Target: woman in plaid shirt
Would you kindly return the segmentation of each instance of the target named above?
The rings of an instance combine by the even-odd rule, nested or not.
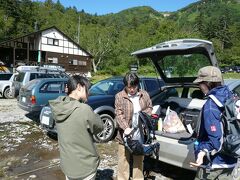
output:
[[[115,103],[115,110],[116,118],[118,125],[118,131],[116,139],[119,143],[118,152],[118,175],[117,180],[128,180],[130,176],[130,154],[128,150],[124,147],[123,142],[123,136],[129,134],[132,130],[132,126],[137,123],[138,111],[143,111],[151,115],[152,109],[152,103],[150,98],[147,92],[143,90],[139,89],[139,80],[138,76],[134,73],[127,73],[123,80],[125,87],[122,91],[116,94]],[[133,155],[133,165],[132,163],[133,170],[132,175],[132,179],[137,180],[144,180],[143,171],[143,162],[144,156],[137,156]]]

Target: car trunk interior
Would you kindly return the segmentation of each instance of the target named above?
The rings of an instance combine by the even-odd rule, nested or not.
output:
[[[157,136],[158,135],[175,139],[182,140],[186,139],[187,140],[192,137],[196,134],[196,128],[198,124],[199,117],[201,109],[205,102],[204,97],[200,89],[196,88],[184,87],[181,91],[177,90],[180,96],[176,97],[168,97],[165,101],[160,104],[160,116],[162,120],[163,128],[162,130],[158,130],[155,132]],[[166,121],[167,109],[169,109],[172,111],[176,112],[177,116],[176,118],[179,119],[184,127],[184,130],[182,130],[178,132],[170,132],[165,129],[164,128],[164,122],[166,125]],[[172,126],[176,125],[175,123],[171,123]]]

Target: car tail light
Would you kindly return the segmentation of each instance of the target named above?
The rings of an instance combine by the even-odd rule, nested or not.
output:
[[[31,96],[30,100],[32,104],[36,104],[36,97],[35,96]]]

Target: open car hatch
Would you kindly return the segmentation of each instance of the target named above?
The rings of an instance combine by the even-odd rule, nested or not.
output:
[[[168,41],[158,44],[154,45],[154,46],[136,51],[131,54],[136,56],[138,58],[147,58],[151,59],[156,68],[164,82],[169,85],[182,83],[187,84],[192,84],[195,79],[196,79],[198,70],[202,67],[210,65],[218,67],[218,65],[213,46],[212,42],[204,40],[196,39],[180,39],[176,40]]]

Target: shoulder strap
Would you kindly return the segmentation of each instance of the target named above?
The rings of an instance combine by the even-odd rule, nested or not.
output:
[[[202,110],[201,108],[200,115],[197,122],[195,131],[196,133],[197,138],[202,138],[200,136],[200,132],[202,121],[202,114],[203,110],[202,112],[203,108]],[[223,106],[223,104],[213,95],[209,95],[209,99],[210,97],[218,107],[222,108]]]
[[[209,96],[215,103],[218,107],[222,108],[223,106],[223,104],[213,95],[209,95]]]
[[[146,128],[148,135],[147,133],[147,137],[146,142],[149,142],[150,138],[150,132],[151,130],[155,139],[155,130],[154,132],[152,127],[148,127],[153,125],[151,123],[149,120],[150,116],[146,113],[142,111],[140,111],[139,114],[140,117],[142,122],[145,126],[147,129]]]
[[[200,138],[200,130],[202,122],[202,112],[203,112],[201,108],[200,113],[201,114],[199,114],[197,122],[196,127],[194,132],[196,133],[194,134],[195,133],[192,134],[196,136],[196,138]]]

